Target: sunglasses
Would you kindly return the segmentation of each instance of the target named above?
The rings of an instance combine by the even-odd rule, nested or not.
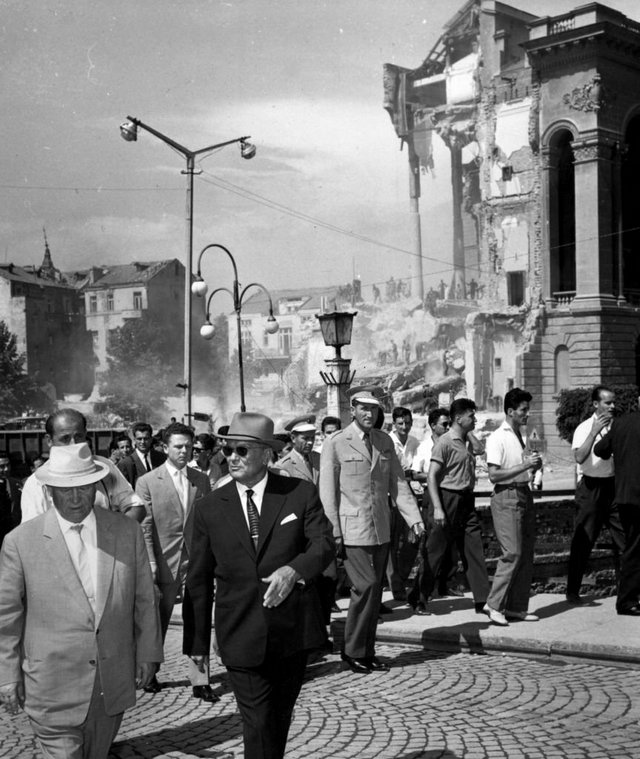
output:
[[[451,424],[450,422],[443,422],[439,424],[441,426],[446,429],[446,428],[450,428]]]
[[[231,457],[235,452],[240,458],[245,458],[249,453],[249,451],[259,448],[259,446],[254,446],[240,445],[233,447],[227,445],[222,447],[222,453],[226,458]]]
[[[204,451],[205,449],[201,447],[193,447],[192,449],[194,453],[198,453]]]

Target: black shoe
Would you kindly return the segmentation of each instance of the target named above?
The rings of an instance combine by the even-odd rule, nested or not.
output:
[[[414,614],[421,616],[426,616],[431,615],[431,613],[424,604],[420,603],[419,603],[415,606],[413,610]]]
[[[162,684],[158,681],[155,675],[148,685],[143,688],[143,692],[154,694],[160,692],[162,688]]]
[[[342,660],[348,665],[352,672],[360,674],[368,674],[372,669],[367,665],[363,659],[358,659],[351,657],[342,651],[340,655]]]
[[[633,606],[629,607],[624,607],[616,610],[618,615],[625,615],[629,616],[640,617],[640,606]]]
[[[487,613],[483,610],[487,602],[474,602],[474,609],[476,614],[482,614]]]
[[[197,686],[193,686],[192,691],[194,697],[210,703],[214,703],[220,700],[220,697],[212,691],[210,685],[199,685]]]
[[[393,614],[393,609],[385,604],[381,602],[379,609],[379,614],[384,615],[389,615]]]
[[[341,613],[342,611],[341,609],[337,603],[333,603],[331,610],[331,613]]]
[[[579,594],[575,593],[566,593],[566,600],[569,604],[576,605],[583,605],[585,602],[580,596]]]
[[[388,672],[390,668],[389,665],[381,661],[375,656],[362,659],[363,664],[371,671],[384,672]]]
[[[445,588],[445,592],[440,594],[442,595],[452,597],[464,597],[464,593],[458,589],[456,588]]]
[[[407,601],[407,595],[406,591],[396,591],[392,594],[394,600],[399,602],[406,603]]]

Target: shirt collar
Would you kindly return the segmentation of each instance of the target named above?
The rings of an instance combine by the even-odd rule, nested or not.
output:
[[[62,517],[59,511],[54,506],[54,511],[60,527],[63,534],[67,533],[77,524],[82,524],[86,531],[95,534],[97,529],[96,524],[96,517],[93,508],[81,523],[75,523],[71,522]]]
[[[266,487],[268,476],[268,471],[262,479],[257,483],[250,488],[247,486],[237,481],[236,482],[236,487],[239,495],[242,499],[248,489],[251,489],[256,496],[262,499]]]
[[[168,459],[165,462],[166,467],[171,476],[175,478],[182,472],[186,474],[185,470],[186,466],[181,469],[176,468]]]

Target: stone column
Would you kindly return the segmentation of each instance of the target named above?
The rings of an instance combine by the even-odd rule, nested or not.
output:
[[[574,308],[592,308],[615,303],[613,292],[614,220],[613,197],[613,158],[614,140],[595,135],[574,141],[572,146],[575,158],[576,272],[576,297],[573,303]]]
[[[335,358],[325,359],[326,371],[320,373],[327,388],[327,415],[335,416],[341,419],[343,429],[351,422],[350,405],[348,392],[356,372],[350,372],[351,359]]]

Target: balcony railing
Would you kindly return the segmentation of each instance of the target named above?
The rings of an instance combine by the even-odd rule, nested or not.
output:
[[[553,293],[553,297],[557,306],[569,306],[575,297],[576,293],[575,290],[571,291],[559,291]]]
[[[549,24],[548,31],[548,35],[556,35],[575,28],[575,17],[572,16],[567,18],[560,18],[556,19]]]

